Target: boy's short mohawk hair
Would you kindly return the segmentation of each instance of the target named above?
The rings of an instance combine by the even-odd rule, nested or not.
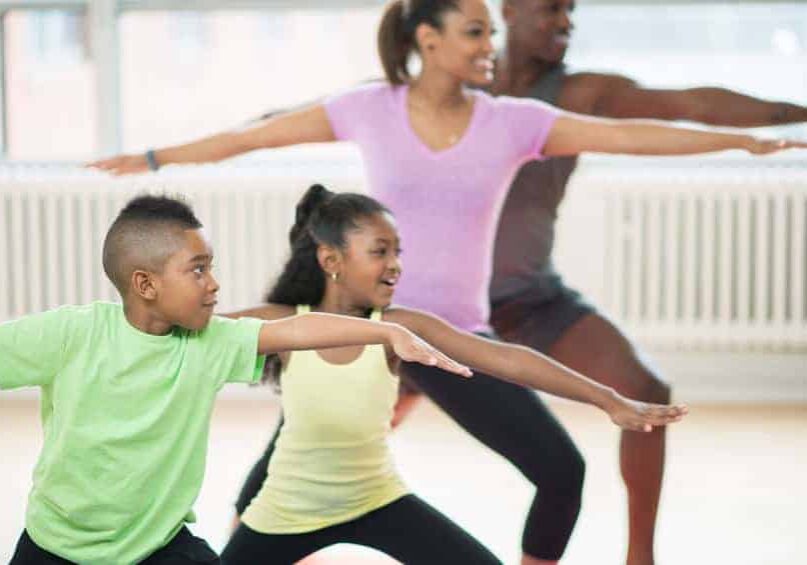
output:
[[[130,200],[120,212],[115,222],[121,221],[168,222],[182,225],[187,229],[197,229],[202,227],[201,223],[196,217],[190,206],[180,197],[171,197],[164,195],[141,195]]]
[[[143,269],[157,272],[163,267],[165,262],[176,249],[179,235],[185,230],[202,228],[202,224],[198,219],[189,205],[179,197],[171,197],[163,195],[141,195],[130,200],[120,212],[107,233],[103,248],[103,267],[108,277],[122,295],[126,295],[132,272],[136,269]]]

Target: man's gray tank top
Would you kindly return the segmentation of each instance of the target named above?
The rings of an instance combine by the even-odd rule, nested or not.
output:
[[[554,270],[551,259],[558,208],[564,196],[567,183],[577,163],[577,157],[563,157],[529,162],[522,166],[515,177],[502,210],[497,231],[494,255],[494,272],[490,288],[490,300],[495,305],[528,291],[537,302],[548,300],[559,294],[563,287],[560,276]],[[542,77],[532,88],[527,96],[555,104],[566,74],[565,66],[559,66]]]

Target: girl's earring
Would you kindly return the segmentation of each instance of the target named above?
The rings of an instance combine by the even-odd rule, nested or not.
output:
[[[338,273],[336,272],[332,272],[330,276],[333,281],[337,281],[338,277]]]

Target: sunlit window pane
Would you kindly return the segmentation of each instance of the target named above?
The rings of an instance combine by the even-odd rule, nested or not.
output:
[[[119,16],[122,148],[130,151],[187,140],[239,124],[270,109],[296,106],[382,74],[376,55],[375,36],[381,6],[302,10],[200,11],[184,12],[144,10],[122,11]],[[652,87],[723,86],[766,98],[804,103],[807,98],[807,4],[798,2],[772,3],[618,3],[580,2],[574,17],[576,27],[567,61],[572,69],[621,73]],[[23,159],[83,159],[99,153],[96,119],[101,115],[95,81],[96,68],[90,58],[88,22],[81,11],[29,9],[6,12],[4,45],[7,157]],[[807,126],[797,125],[770,131],[807,137]]]
[[[154,144],[176,143],[225,128],[236,126],[271,109],[292,106],[307,102],[381,74],[375,50],[375,29],[380,12],[373,7],[365,9],[304,11],[196,12],[129,12],[121,17],[121,64],[124,149],[135,151]]]
[[[27,159],[82,159],[91,156],[95,150],[96,136],[94,74],[88,51],[84,14],[79,12],[61,11],[12,11],[5,15],[6,114],[8,138],[7,154],[10,158]]]
[[[574,17],[576,26],[567,59],[572,68],[613,72],[635,78],[648,86],[659,87],[722,86],[765,98],[803,103],[807,100],[807,3],[722,4],[614,5],[607,6],[581,3]],[[807,129],[803,125],[786,128],[793,135],[807,135]]]

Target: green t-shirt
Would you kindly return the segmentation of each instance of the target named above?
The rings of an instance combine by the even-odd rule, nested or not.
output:
[[[40,547],[79,564],[112,564],[135,563],[166,544],[187,521],[193,521],[192,507],[203,482],[210,419],[216,392],[227,382],[255,382],[262,372],[264,358],[256,354],[261,321],[252,319],[231,320],[215,317],[201,332],[176,329],[166,337],[142,333],[128,323],[119,304],[95,303],[87,306],[65,307],[0,325],[0,388],[42,386],[41,416],[44,429],[44,445],[35,469],[26,517],[26,530]]]

